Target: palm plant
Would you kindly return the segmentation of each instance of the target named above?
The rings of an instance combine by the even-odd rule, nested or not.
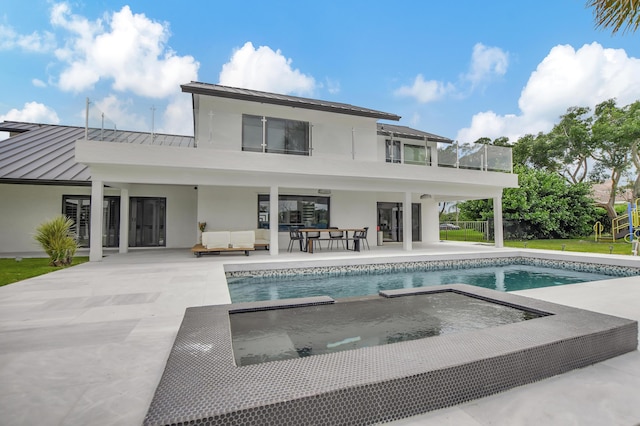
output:
[[[624,28],[623,33],[627,31],[635,32],[640,26],[640,0],[587,0],[587,7],[595,7],[594,13],[597,27],[607,28],[611,28],[613,34]]]
[[[71,219],[63,215],[60,215],[51,220],[43,223],[38,226],[34,238],[42,247],[50,259],[50,265],[55,266],[61,266],[70,265],[78,247],[75,235],[72,231],[74,223]]]

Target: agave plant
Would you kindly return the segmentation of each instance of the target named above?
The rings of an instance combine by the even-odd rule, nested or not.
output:
[[[63,215],[60,215],[51,220],[43,223],[38,226],[34,238],[42,247],[50,259],[50,265],[55,266],[61,266],[70,265],[78,247],[75,235],[72,231],[74,223],[71,219]]]

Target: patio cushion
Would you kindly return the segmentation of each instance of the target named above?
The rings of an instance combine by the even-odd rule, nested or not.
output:
[[[214,232],[202,232],[202,245],[208,249],[221,248],[230,248],[230,231],[216,231]]]
[[[255,240],[254,244],[269,245],[270,241],[270,230],[268,229],[257,229],[254,231],[255,235]]]
[[[255,238],[255,231],[231,231],[230,234],[230,246],[234,248],[254,248]]]

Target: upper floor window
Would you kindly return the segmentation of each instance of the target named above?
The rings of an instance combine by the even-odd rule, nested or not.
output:
[[[386,152],[386,162],[391,163],[401,163],[401,142],[398,140],[385,140]]]
[[[420,145],[416,145],[404,144],[404,163],[406,164],[427,165],[431,165],[431,147],[427,147]]]
[[[308,122],[282,119],[249,115],[243,115],[242,150],[249,151],[301,155],[309,155],[310,147],[310,127]]]

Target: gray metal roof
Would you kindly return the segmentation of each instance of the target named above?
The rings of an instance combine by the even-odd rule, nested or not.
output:
[[[66,126],[5,121],[0,124],[0,131],[9,131],[13,136],[0,142],[0,182],[11,183],[24,183],[31,182],[41,184],[89,184],[91,180],[88,167],[75,161],[74,151],[75,141],[85,137],[85,127]],[[113,131],[97,129],[89,129],[88,139],[125,143],[164,145],[188,147],[194,147],[194,138],[190,136],[169,135],[127,131]]]
[[[377,123],[377,133],[380,135],[390,136],[392,132],[395,136],[418,140],[425,140],[425,138],[429,141],[445,143],[453,143],[453,140],[445,137],[425,132],[405,126],[394,125],[383,123]]]
[[[192,82],[188,84],[181,85],[182,91],[188,93],[242,100],[316,110],[325,111],[335,113],[368,117],[398,121],[401,117],[394,114],[342,103],[278,94],[248,89],[231,87],[213,84],[197,82]]]

